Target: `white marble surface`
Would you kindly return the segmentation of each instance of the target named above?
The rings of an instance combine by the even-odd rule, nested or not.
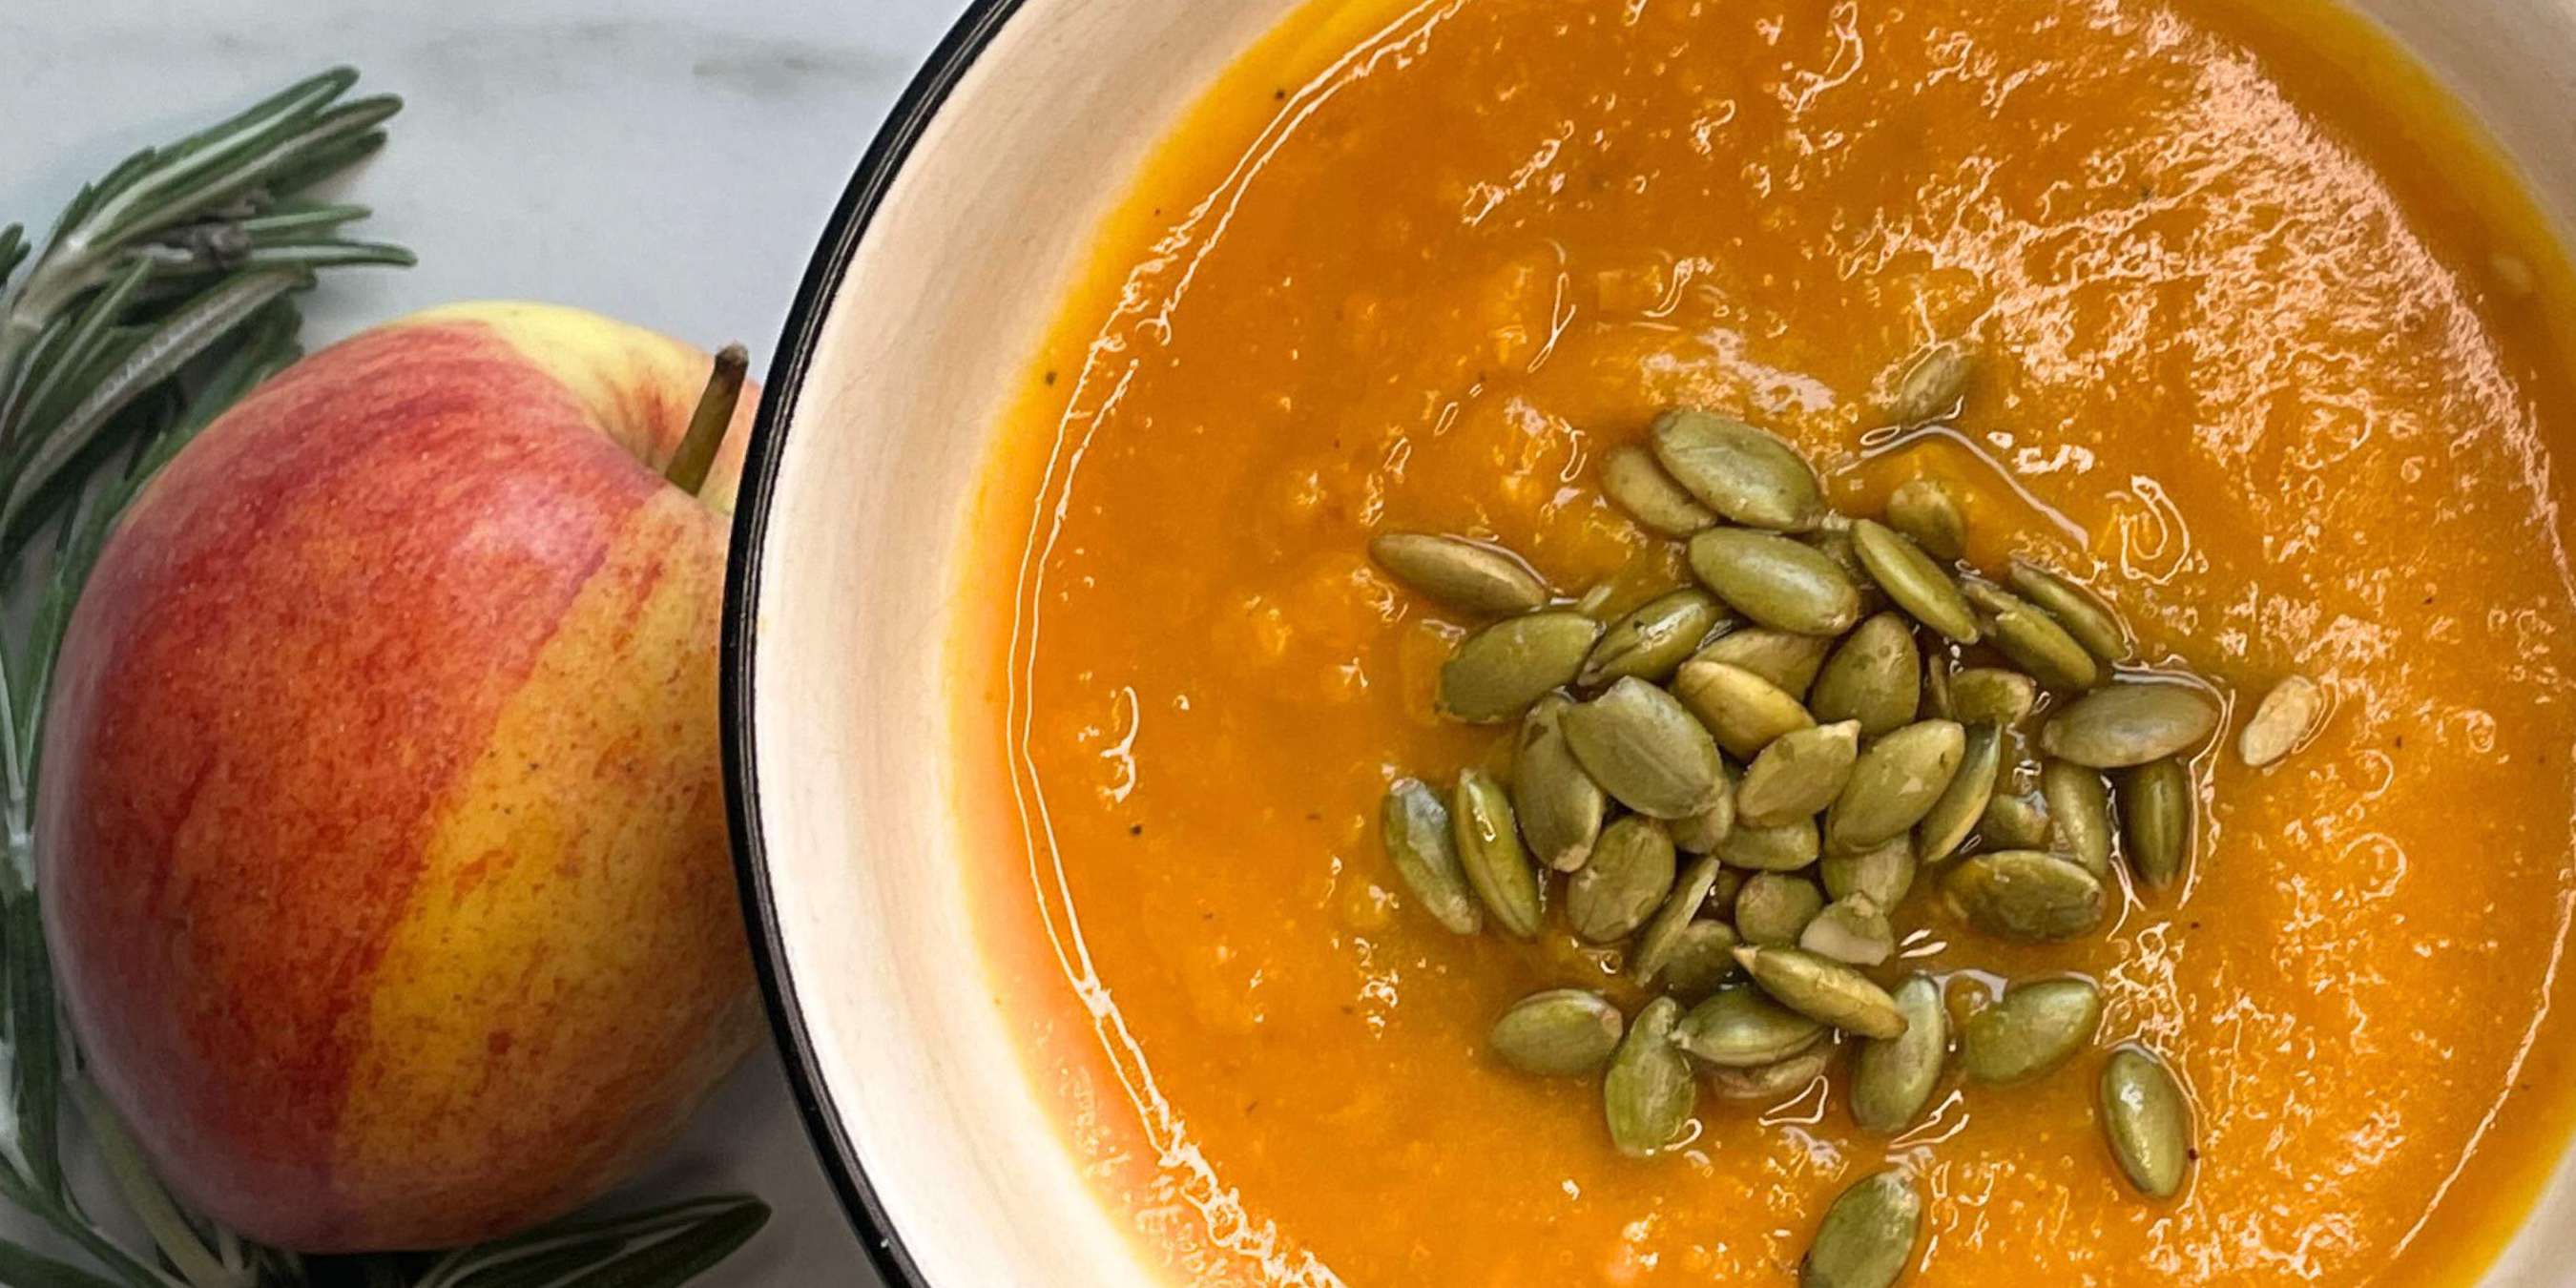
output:
[[[366,231],[414,247],[422,262],[410,272],[339,274],[310,306],[309,340],[322,341],[427,304],[474,297],[531,297],[585,306],[710,345],[740,338],[763,370],[811,249],[850,171],[900,89],[963,7],[963,0],[434,0],[0,0],[0,221],[47,222],[79,183],[133,149],[165,138],[311,70],[346,61],[367,74],[362,87],[406,96],[391,145],[351,189],[379,212]],[[874,1284],[812,1158],[774,1057],[765,1051],[728,1084],[646,1186],[669,1195],[715,1188],[752,1188],[778,1209],[771,1227],[709,1286]]]

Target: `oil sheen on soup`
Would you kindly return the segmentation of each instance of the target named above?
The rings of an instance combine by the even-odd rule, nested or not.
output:
[[[2515,1223],[2564,1140],[2570,1035],[2549,1017],[2570,902],[2569,585],[2551,448],[2570,432],[2563,268],[2500,173],[2396,57],[2331,13],[2187,0],[1452,0],[1310,9],[1253,53],[1158,154],[1037,363],[978,518],[991,574],[1022,591],[964,641],[960,691],[991,841],[972,857],[987,955],[1038,1080],[1107,1203],[1175,1282],[1451,1285],[1785,1283],[1832,1194],[1891,1162],[1911,1169],[1927,1200],[1915,1282],[1945,1284],[2430,1283],[2471,1281]],[[1515,1075],[1483,1049],[1495,1013],[1532,989],[1618,985],[1558,927],[1535,946],[1450,935],[1410,904],[1377,842],[1378,798],[1397,773],[1443,781],[1511,735],[1433,717],[1430,686],[1464,620],[1408,595],[1368,561],[1369,536],[1394,529],[1476,534],[1521,550],[1559,592],[1677,583],[1688,575],[1599,496],[1597,461],[1676,404],[1737,414],[1798,444],[1853,510],[1928,472],[1967,493],[1976,563],[2038,556],[2080,575],[2134,624],[2144,658],[2206,675],[2231,697],[2222,749],[2271,679],[2304,672],[2332,697],[2314,740],[2270,769],[2207,754],[2197,863],[2185,888],[2123,895],[2106,934],[2027,948],[1976,939],[1917,897],[1899,917],[1916,968],[1977,978],[2081,972],[2106,990],[2101,1044],[2147,1042],[2184,1071],[2201,1153],[2188,1190],[2163,1204],[2124,1189],[2094,1119],[2092,1065],[2012,1089],[1945,1085],[1927,1123],[1892,1141],[1856,1131],[1835,1084],[1769,1108],[1701,1100],[1687,1148],[1645,1163],[1611,1150],[1594,1082]],[[1872,419],[1902,358],[1954,336],[1988,357],[1954,428],[1889,436]]]

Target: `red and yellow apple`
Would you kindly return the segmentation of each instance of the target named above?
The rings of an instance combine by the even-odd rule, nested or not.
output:
[[[367,332],[301,361],[222,417],[149,485],[111,539],[72,621],[49,714],[37,827],[50,857],[41,892],[61,993],[90,1074],[181,1198],[251,1237],[308,1252],[441,1246],[477,1240],[559,1214],[616,1182],[665,1141],[753,1039],[760,1021],[728,857],[719,766],[717,643],[730,503],[752,400],[745,397],[707,485],[693,496],[661,477],[710,375],[707,353],[588,313],[531,304],[438,309]]]

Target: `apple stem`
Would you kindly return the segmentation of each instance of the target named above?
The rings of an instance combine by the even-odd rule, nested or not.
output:
[[[747,370],[748,354],[740,343],[727,345],[714,356],[713,369],[688,426],[665,471],[667,481],[694,495],[703,487],[727,428],[731,424]]]

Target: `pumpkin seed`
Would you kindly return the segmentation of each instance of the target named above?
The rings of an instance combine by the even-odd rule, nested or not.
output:
[[[2218,724],[2218,708],[2200,691],[2180,684],[2132,683],[2109,686],[2079,698],[2043,725],[2039,747],[2049,755],[2094,769],[2126,768],[2190,751],[2205,743]]]
[[[1880,613],[1865,620],[1840,642],[1819,672],[1807,705],[1817,721],[1857,720],[1861,736],[1875,738],[1914,720],[1920,705],[1921,657],[1906,619],[1895,613]]]
[[[1826,526],[1800,536],[1800,541],[1832,561],[1862,594],[1865,612],[1878,592],[1859,554],[1850,529],[1850,521],[1837,514],[1829,517]]]
[[[1886,505],[1887,523],[1937,559],[1955,561],[1964,557],[1967,528],[1964,505],[1956,490],[1943,480],[1920,476],[1896,487]]]
[[[2049,845],[2052,825],[2044,801],[2035,794],[1998,794],[1989,801],[1984,815],[1978,825],[1978,831],[1991,846],[2003,849],[2038,849]]]
[[[1467,882],[1497,924],[1510,934],[1523,940],[1536,937],[1543,913],[1543,888],[1518,835],[1513,812],[1505,789],[1483,770],[1471,767],[1460,771],[1451,806],[1452,829],[1459,861]]]
[[[1565,988],[1540,992],[1521,999],[1499,1017],[1489,1032],[1489,1045],[1508,1066],[1523,1072],[1543,1076],[1573,1076],[1597,1072],[1610,1059],[1624,1032],[1625,1021],[1617,1007],[1599,994],[1579,989]]]
[[[1884,963],[1894,954],[1895,940],[1890,922],[1880,904],[1865,894],[1856,894],[1830,902],[1801,932],[1796,945],[1805,952],[1853,966],[1875,967]]]
[[[2066,977],[2013,984],[1999,1001],[1969,1017],[1961,1031],[1961,1065],[1970,1078],[1993,1085],[2028,1080],[2057,1068],[2093,1039],[2102,1016],[2102,1001],[2098,988],[2088,980]]]
[[[1604,1083],[1605,1116],[1613,1142],[1621,1154],[1634,1158],[1652,1157],[1670,1147],[1679,1138],[1695,1106],[1696,1086],[1689,1063],[1674,1041],[1674,1029],[1682,1011],[1679,1003],[1668,997],[1657,997],[1641,1010],[1613,1055]]]
[[[1954,853],[1976,829],[1986,811],[2002,766],[2003,730],[1993,723],[1980,723],[1967,727],[1958,770],[1914,830],[1914,852],[1925,862],[1936,862]]]
[[[1839,900],[1865,895],[1883,909],[1895,909],[1912,886],[1917,865],[1911,839],[1900,836],[1878,846],[1856,851],[1831,853],[1822,857],[1818,871],[1828,895]]]
[[[1709,809],[1669,822],[1669,830],[1678,849],[1691,854],[1707,854],[1713,852],[1733,829],[1735,822],[1735,799],[1733,794],[1724,794]]]
[[[1669,692],[1629,676],[1618,681],[1599,697],[1572,707],[1561,717],[1566,740],[1580,767],[1612,798],[1638,813],[1665,819],[1685,817],[1711,808],[1721,793],[1732,792],[1732,782],[1707,729]]]
[[[1824,842],[1829,851],[1870,848],[1905,833],[1924,817],[1943,794],[1959,768],[1965,749],[1964,731],[1956,722],[1930,719],[1910,725],[1883,736],[1862,752],[1844,789],[1827,811]]]
[[[1705,907],[1710,910],[1727,910],[1729,915],[1744,885],[1754,873],[1724,866],[1720,859],[1721,866],[1708,891]]]
[[[1820,836],[1813,816],[1802,816],[1775,827],[1757,828],[1738,824],[1713,853],[1730,867],[1753,872],[1790,872],[1803,869],[1816,862],[1820,851]]]
[[[1602,628],[1579,612],[1569,610],[1549,610],[1498,621],[1466,636],[1441,669],[1437,706],[1446,714],[1469,723],[1496,723],[1517,718],[1541,696],[1573,680]]]
[[[1773,828],[1804,821],[1809,839],[1807,859],[1814,857],[1812,816],[1830,804],[1842,789],[1857,758],[1861,724],[1846,719],[1838,723],[1795,730],[1772,741],[1755,758],[1743,776],[1735,797],[1738,822],[1756,828]],[[1765,865],[1741,863],[1737,866],[1760,867]]]
[[[1984,581],[1971,579],[1962,585],[1966,598],[1989,617],[1988,639],[2016,666],[2050,689],[2075,692],[2092,687],[2102,677],[2099,661],[2059,623],[2037,607]]]
[[[1706,998],[1741,971],[1732,954],[1740,939],[1728,923],[1708,917],[1689,922],[1675,938],[1662,970],[1664,988],[1670,995],[1689,1003]]]
[[[1381,805],[1381,838],[1400,879],[1428,914],[1451,932],[1469,936],[1482,930],[1483,915],[1464,875],[1452,831],[1449,812],[1432,789],[1414,778],[1401,778],[1390,784]]]
[[[1790,1058],[1811,1048],[1825,1036],[1827,1026],[1780,1005],[1757,989],[1729,986],[1692,1008],[1676,1030],[1675,1040],[1683,1050],[1708,1065],[1723,1068],[1757,1068]]]
[[[1568,881],[1565,907],[1568,924],[1577,936],[1589,943],[1604,944],[1624,939],[1644,924],[1669,896],[1676,874],[1675,849],[1663,824],[1643,816],[1626,814],[1606,827],[1589,863]]]
[[[1821,912],[1826,902],[1817,887],[1805,878],[1777,872],[1757,872],[1746,880],[1733,905],[1734,922],[1740,938],[1746,943],[1761,946],[1787,947],[1796,943],[1809,922]]]
[[[2141,1193],[2154,1198],[2170,1198],[2180,1191],[2192,1158],[2191,1110],[2175,1076],[2161,1059],[2143,1049],[2125,1047],[2114,1052],[2101,1074],[2099,1093],[2102,1122],[2117,1164],[2133,1186]]]
[[[1609,626],[1594,644],[1576,678],[1579,684],[1592,687],[1627,675],[1658,682],[1669,676],[1719,625],[1723,614],[1713,597],[1697,589],[1683,588],[1656,597]]]
[[[1561,695],[1549,694],[1532,706],[1524,719],[1512,769],[1510,792],[1523,839],[1540,862],[1557,871],[1576,871],[1586,864],[1600,835],[1606,811],[1606,796],[1576,761],[1562,731],[1562,716],[1573,704]]]
[[[1737,523],[1781,531],[1802,531],[1813,526],[1824,513],[1822,489],[1810,464],[1784,441],[1743,422],[1697,410],[1675,409],[1661,414],[1649,430],[1653,456],[1672,479],[1722,517]]]
[[[1636,939],[1628,964],[1631,980],[1641,987],[1651,984],[1666,969],[1681,944],[1684,932],[1699,914],[1719,873],[1719,862],[1715,858],[1703,857],[1693,862],[1675,882],[1672,891]]]
[[[2015,591],[2046,613],[2091,654],[2104,664],[2115,665],[2127,660],[2132,653],[2129,632],[2114,610],[2091,592],[2057,572],[2027,562],[2015,561],[2008,574],[2008,581]]]
[[[1379,565],[1407,587],[1447,607],[1470,613],[1493,615],[1522,613],[1544,608],[1551,599],[1546,585],[1518,556],[1499,546],[1452,536],[1409,533],[1388,533],[1375,536],[1368,545],[1372,556]]]
[[[1853,525],[1854,545],[1872,580],[1906,613],[1960,644],[1974,644],[1982,636],[1975,615],[1953,578],[1912,540],[1876,522],[1863,519]]]
[[[2189,769],[2178,759],[2166,758],[2123,772],[2119,788],[2120,819],[2127,842],[2127,859],[2140,884],[2149,889],[2164,889],[2179,879],[2189,865],[2195,839],[2196,790]]]
[[[1710,1068],[1702,1076],[1709,1089],[1721,1099],[1741,1101],[1778,1101],[1804,1092],[1828,1071],[1834,1054],[1831,1045],[1820,1044],[1805,1052],[1787,1059],[1751,1069]]]
[[[1893,1039],[1863,1041],[1855,1061],[1850,1098],[1854,1121],[1866,1131],[1891,1134],[1904,1130],[1923,1114],[1938,1083],[1948,1048],[1948,1015],[1938,983],[1926,975],[1916,974],[1906,979],[1891,995],[1907,1026],[1904,1033]]]
[[[2040,788],[2052,823],[2053,852],[2081,866],[2098,879],[2106,879],[2110,873],[2112,825],[2108,787],[2100,772],[2053,758],[2043,765]]]
[[[1930,717],[1958,720],[1953,703],[1952,687],[1956,666],[1946,650],[1936,648],[1927,656],[1923,688],[1923,707]]]
[[[1746,945],[1734,950],[1738,960],[1757,985],[1782,1004],[1817,1021],[1870,1038],[1895,1038],[1906,1030],[1906,1021],[1886,992],[1853,967],[1797,948]]]
[[[1613,449],[1603,456],[1600,473],[1602,489],[1612,502],[1645,528],[1668,537],[1680,538],[1716,524],[1717,516],[1668,475],[1646,448],[1629,443]]]
[[[2101,923],[2108,899],[2103,881],[2073,862],[2033,850],[1999,850],[1976,854],[1962,861],[1943,877],[1943,894],[1963,920],[1981,932],[2014,942],[2046,942],[2070,939],[2088,933]]]
[[[2266,694],[2241,732],[2239,740],[2239,754],[2247,765],[2260,768],[2278,761],[2302,743],[2324,713],[2325,693],[2321,686],[2305,676],[2293,674],[2283,679]]]
[[[1957,671],[1950,680],[1952,718],[1964,724],[1991,723],[2011,729],[2027,719],[2036,706],[2040,687],[2030,676],[2001,668],[1976,667]]]
[[[1899,378],[1886,411],[1892,423],[1909,427],[1949,417],[1956,414],[1976,365],[1974,355],[1962,342],[1942,341],[1925,348]]]
[[[1808,692],[1834,642],[1828,637],[1805,635],[1762,627],[1748,627],[1727,632],[1701,649],[1694,659],[1736,665],[1767,681],[1796,700]]]
[[[1696,659],[1685,663],[1673,681],[1672,692],[1701,720],[1725,752],[1747,762],[1753,759],[1775,739],[1815,723],[1808,711],[1791,695],[1751,671],[1733,664]]]
[[[1828,556],[1791,538],[1744,528],[1714,528],[1691,537],[1687,552],[1693,573],[1732,608],[1757,624],[1802,634],[1832,636],[1848,630],[1860,617],[1861,597],[1858,585]]]
[[[1890,1170],[1872,1175],[1846,1189],[1830,1206],[1799,1268],[1799,1288],[1889,1288],[1900,1280],[1912,1263],[1922,1216],[1922,1203],[1911,1182],[1901,1172]]]

